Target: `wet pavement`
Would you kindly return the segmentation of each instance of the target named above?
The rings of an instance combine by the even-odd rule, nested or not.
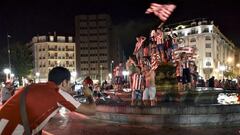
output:
[[[103,121],[96,120],[81,114],[75,113],[68,113],[64,114],[59,114],[53,118],[51,120],[48,124],[44,129],[43,135],[98,135],[187,135],[240,135],[239,131],[240,127],[187,127],[183,128],[177,127],[167,127],[152,125],[133,125],[129,124],[129,125]]]
[[[45,127],[42,134],[45,135],[240,135],[239,130],[240,130],[240,126],[236,127],[180,127],[166,127],[155,125],[143,125],[127,124],[123,124],[106,121],[98,120],[95,119],[84,115],[73,112],[71,113],[60,113],[51,119],[50,121]],[[129,103],[129,92],[128,94],[120,95],[122,99],[126,98]]]
[[[98,120],[91,117],[88,117],[84,115],[76,113],[66,113],[64,114],[59,114],[52,119],[44,129],[44,135],[54,134],[55,135],[240,135],[239,130],[240,130],[240,126],[236,127],[231,127],[231,125],[227,127],[213,127],[215,126],[207,127],[166,127],[158,125],[147,125],[125,124],[116,123],[108,121]],[[120,97],[124,102],[122,102],[121,106],[129,106],[130,97],[130,93],[115,93],[116,97],[115,101]],[[183,104],[178,102],[171,102],[174,104]],[[110,104],[112,105],[116,105],[116,102]],[[164,103],[161,103],[157,105],[164,105]]]

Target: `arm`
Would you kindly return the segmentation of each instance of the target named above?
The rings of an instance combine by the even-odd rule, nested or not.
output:
[[[78,108],[77,107],[75,111],[79,113],[82,113],[88,115],[94,115],[96,111],[96,105],[94,101],[91,93],[92,93],[90,89],[88,87],[84,87],[83,92],[84,92],[84,96],[88,98],[86,99],[90,102],[87,104],[81,104]]]

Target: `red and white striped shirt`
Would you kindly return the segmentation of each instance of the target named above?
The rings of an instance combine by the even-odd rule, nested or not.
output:
[[[164,35],[158,34],[155,38],[157,45],[159,44],[163,44],[164,43],[163,36]]]
[[[190,66],[190,61],[189,60],[185,60],[183,59],[181,64],[183,69],[189,68]]]
[[[144,83],[144,79],[143,75],[136,73],[132,76],[133,83],[132,84],[132,89],[135,90],[141,90],[141,85],[145,84]]]
[[[74,99],[74,98],[67,93],[61,90],[57,87],[57,85],[52,82],[48,82],[46,83],[42,83],[34,84],[30,85],[30,89],[26,97],[26,110],[28,114],[29,125],[33,135],[39,132],[47,123],[59,110],[62,106],[63,106],[70,110],[71,111],[75,111],[80,105],[80,103],[75,100]],[[21,121],[20,110],[20,96],[23,91],[23,89],[19,89],[17,93],[6,102],[0,110],[0,134],[5,135],[22,135],[24,132],[24,128]]]

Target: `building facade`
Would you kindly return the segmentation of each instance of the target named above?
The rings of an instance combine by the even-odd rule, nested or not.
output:
[[[51,36],[36,36],[32,38],[32,45],[34,60],[34,70],[36,81],[46,82],[47,80],[49,71],[54,67],[58,66],[62,66],[70,70],[71,74],[73,75],[71,79],[75,79],[76,71],[76,53],[75,44],[73,40],[73,37],[69,36],[69,37],[62,36],[58,36],[54,35],[55,36],[49,35]]]
[[[90,76],[92,79],[102,81],[109,79],[108,75],[111,71],[111,66],[112,61],[110,53],[111,33],[111,19],[109,15],[104,14],[101,14],[97,15],[80,15],[75,17],[75,30],[76,48],[77,50],[76,55],[77,69],[78,77],[82,78],[82,79],[86,77],[86,76]]]
[[[214,25],[213,21],[211,21],[204,19],[196,19],[194,20],[193,20],[182,22],[176,24],[165,26],[164,31],[165,29],[165,34],[175,33],[178,35],[180,43],[179,45],[182,46],[186,46],[195,47],[197,50],[197,55],[196,64],[198,68],[198,72],[200,76],[201,76],[205,79],[209,79],[211,76],[215,76],[215,78],[220,79],[224,78],[223,77],[223,72],[226,71],[233,71],[235,68],[237,62],[238,64],[235,53],[236,48],[234,44],[225,37],[220,31],[217,26]]]

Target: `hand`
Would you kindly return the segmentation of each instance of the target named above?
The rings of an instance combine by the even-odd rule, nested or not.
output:
[[[92,96],[92,92],[91,89],[86,86],[84,87],[83,88],[83,92],[85,97],[87,97]]]

